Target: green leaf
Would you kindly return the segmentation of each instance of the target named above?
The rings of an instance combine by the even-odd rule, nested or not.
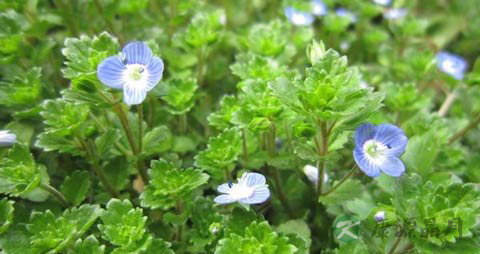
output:
[[[34,251],[30,242],[30,236],[25,225],[23,224],[16,224],[11,227],[5,234],[1,235],[0,240],[0,247],[4,253],[13,254],[34,254],[39,253]]]
[[[30,224],[26,227],[31,235],[31,245],[35,252],[48,253],[54,253],[61,252],[66,247],[85,233],[97,219],[100,215],[102,211],[98,205],[83,205],[78,208],[72,208],[65,211],[62,216],[55,216],[49,209],[44,212],[35,212],[31,213]]]
[[[198,153],[195,159],[195,166],[207,171],[215,178],[219,179],[223,178],[225,170],[229,170],[237,159],[237,158],[241,151],[241,140],[239,130],[235,128],[231,128],[223,131],[222,133],[215,137],[210,138],[206,149]]]
[[[132,204],[127,200],[121,201],[117,199],[113,199],[108,202],[106,210],[101,216],[102,224],[98,225],[98,227],[102,233],[102,238],[117,246],[125,247],[129,246],[142,239],[145,233],[145,225],[147,217],[143,216],[143,212],[141,208],[133,208]]]
[[[60,189],[66,199],[74,206],[78,205],[85,199],[88,192],[91,186],[90,175],[87,171],[80,171],[76,170],[71,176],[67,176],[64,182],[61,186]]]
[[[287,29],[287,25],[279,20],[274,20],[267,24],[256,24],[251,27],[245,40],[245,43],[250,50],[255,53],[260,54],[267,56],[274,56],[280,53],[284,48],[287,42],[287,33],[283,32]]]
[[[143,154],[146,156],[163,153],[167,151],[171,148],[172,144],[172,135],[168,127],[164,126],[160,126],[154,128],[145,134],[143,138]]]
[[[403,157],[408,169],[413,170],[423,176],[428,174],[433,171],[432,166],[439,152],[440,147],[445,143],[445,140],[438,136],[437,130],[432,129],[426,133],[412,137],[409,139],[405,154]]]
[[[14,202],[8,200],[4,198],[5,199],[0,200],[0,234],[4,233],[9,227],[12,223],[13,222]]]
[[[21,75],[13,77],[8,81],[0,81],[0,105],[4,105],[13,108],[26,109],[24,108],[32,107],[38,103],[41,98],[41,90],[42,86],[41,77],[41,68],[36,67],[27,71]]]
[[[170,247],[171,245],[172,244],[161,239],[153,239],[151,244],[150,247],[142,254],[154,254],[158,253],[167,254],[175,254],[175,253]]]
[[[70,254],[103,254],[105,250],[105,246],[104,245],[100,245],[98,241],[95,237],[94,235],[90,235],[85,239],[84,240],[78,239],[73,246],[67,253]]]
[[[45,167],[42,165],[36,165],[32,155],[30,153],[29,148],[25,145],[17,143],[9,152],[6,158],[3,158],[0,162],[0,193],[8,194],[14,196],[26,195],[35,189],[39,185],[42,180],[42,175],[44,175]]]
[[[204,45],[212,43],[218,39],[222,26],[221,22],[222,16],[226,16],[224,12],[220,10],[215,10],[217,11],[201,12],[197,13],[192,19],[189,24],[185,32],[184,37],[186,42],[193,47],[198,48]]]
[[[189,231],[189,241],[191,245],[189,248],[189,252],[200,253],[208,253],[205,247],[213,242],[220,234],[220,226],[224,219],[224,216],[220,214],[214,206],[214,202],[208,199],[201,197],[197,197],[192,204],[192,212],[190,218],[192,223],[192,227]],[[212,227],[216,227],[217,229],[212,230]]]
[[[359,180],[353,179],[348,179],[336,189],[332,192],[328,194],[319,197],[319,201],[327,205],[338,205],[343,204],[347,201],[360,197],[364,190],[363,186]],[[334,186],[339,182],[334,182],[332,186]]]
[[[195,102],[195,93],[198,88],[198,85],[195,79],[191,78],[187,79],[181,79],[175,78],[163,83],[166,85],[166,95],[161,98],[169,105],[168,110],[170,113],[178,115],[184,114],[190,110],[194,106]]]
[[[150,181],[141,196],[142,202],[142,206],[149,207],[153,209],[158,208],[167,209],[175,206],[177,201],[181,200],[187,197],[198,187],[208,182],[209,176],[196,169],[191,168],[185,169],[179,169],[173,164],[161,159],[162,160],[152,161],[149,171]]]
[[[238,101],[235,96],[231,95],[225,95],[220,99],[219,106],[219,110],[213,112],[208,116],[208,120],[209,124],[220,129],[224,129],[232,126],[232,120],[235,112],[237,112],[240,108]]]
[[[289,239],[285,236],[281,236],[274,232],[266,221],[258,223],[259,222],[254,221],[246,228],[244,234],[240,235],[233,233],[227,237],[219,241],[215,254],[252,253],[272,254],[276,253],[281,254],[294,253],[298,250],[295,246],[289,243]]]

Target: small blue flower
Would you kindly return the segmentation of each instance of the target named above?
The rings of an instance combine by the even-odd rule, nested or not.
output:
[[[373,0],[374,3],[385,6],[390,5],[391,1],[392,0]]]
[[[377,126],[367,123],[357,128],[355,135],[355,148],[353,153],[356,163],[362,171],[371,177],[378,177],[382,171],[383,172],[391,176],[398,177],[402,175],[405,170],[405,166],[399,157],[404,153],[408,140],[408,139],[402,130],[396,126],[391,124],[381,124]]]
[[[406,9],[402,8],[392,8],[394,9],[389,9],[385,11],[383,15],[385,19],[393,20],[400,19],[406,16],[408,12],[407,11]]]
[[[338,8],[337,10],[336,8],[336,13],[338,16],[348,18],[351,23],[356,23],[358,18],[357,17],[354,13],[350,11],[343,8]]]
[[[312,6],[312,13],[317,16],[323,16],[327,14],[328,10],[328,8],[326,4],[321,0],[314,0],[311,2]]]
[[[270,196],[270,192],[266,183],[266,179],[262,174],[256,173],[244,173],[237,183],[228,182],[217,187],[217,192],[223,193],[215,198],[214,201],[219,204],[227,204],[237,202],[244,204],[257,204],[265,202]]]
[[[317,185],[318,184],[319,172],[318,168],[314,166],[308,164],[304,166],[303,171],[309,180],[315,185]],[[323,181],[325,183],[327,183],[329,179],[327,172],[324,172],[324,176]]]
[[[466,61],[461,57],[457,55],[446,52],[439,52],[436,56],[437,65],[440,70],[458,80],[459,80],[463,79],[465,71],[467,70],[468,65]]]
[[[299,26],[306,26],[311,25],[314,21],[314,16],[310,13],[298,10],[292,7],[286,7],[284,10],[285,16],[289,19],[292,24]]]
[[[100,81],[111,88],[123,90],[124,96],[124,102],[129,105],[134,105],[142,103],[146,96],[147,92],[154,88],[161,79],[163,74],[164,66],[163,61],[159,58],[154,56],[150,48],[144,42],[131,42],[124,47],[121,55],[112,56],[105,59],[97,68],[97,75]]]
[[[376,222],[380,222],[384,220],[385,220],[385,213],[384,211],[380,211],[378,212],[374,215],[374,219]]]
[[[9,132],[10,131],[3,130],[1,131],[0,132],[0,147],[9,147],[16,143],[16,135]]]

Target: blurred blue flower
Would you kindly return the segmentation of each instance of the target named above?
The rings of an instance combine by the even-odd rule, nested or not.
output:
[[[391,1],[392,0],[373,0],[374,3],[385,6],[390,5]]]
[[[303,171],[309,180],[316,185],[318,184],[319,172],[318,168],[314,166],[310,165],[305,165],[303,169]],[[329,178],[328,174],[325,171],[324,175],[323,182],[326,183],[328,182]]]
[[[311,13],[298,10],[292,7],[286,7],[284,10],[285,16],[289,19],[292,24],[299,26],[304,26],[311,25],[314,21],[314,17]]]
[[[353,153],[356,163],[362,171],[371,177],[378,177],[382,171],[383,172],[391,176],[398,177],[402,175],[405,170],[405,166],[399,157],[404,153],[408,140],[408,139],[402,130],[396,126],[391,124],[381,124],[377,126],[366,122],[356,129],[355,138],[355,148]]]
[[[468,65],[466,61],[461,57],[457,55],[446,52],[439,52],[436,56],[437,65],[440,70],[458,80],[461,80],[464,76],[464,74],[467,69]]]
[[[312,6],[312,13],[317,16],[322,16],[327,14],[328,10],[328,8],[326,4],[321,0],[314,0],[311,2]]]
[[[154,88],[161,79],[163,74],[164,66],[163,61],[159,58],[154,56],[150,48],[144,42],[131,42],[124,47],[121,55],[112,56],[105,59],[97,68],[97,75],[100,81],[111,88],[118,89],[122,89],[124,94],[124,102],[129,105],[134,105],[142,103],[146,96],[147,92]]]
[[[10,132],[6,130],[2,130],[1,132],[0,130],[0,147],[9,147],[13,145],[17,141],[16,139],[16,135],[11,133]]]
[[[406,9],[402,8],[394,8],[392,9],[388,9],[383,13],[384,18],[391,20],[400,19],[406,16],[408,12],[407,11]]]
[[[381,211],[377,212],[374,216],[374,220],[378,222],[380,222],[384,220],[385,220],[385,213],[384,211]]]
[[[336,9],[336,14],[341,17],[345,17],[348,18],[351,23],[356,23],[358,19],[356,15],[352,12],[343,8],[340,8]]]
[[[244,173],[237,183],[228,182],[217,187],[217,192],[223,193],[215,198],[214,201],[219,204],[227,204],[237,202],[244,204],[257,204],[265,202],[270,196],[270,192],[266,183],[266,179],[262,174],[256,173]]]

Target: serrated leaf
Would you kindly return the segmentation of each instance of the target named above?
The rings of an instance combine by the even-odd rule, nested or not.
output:
[[[207,171],[215,178],[220,179],[223,177],[225,170],[229,170],[229,169],[237,159],[237,158],[241,151],[241,142],[239,130],[236,128],[231,128],[223,131],[222,133],[215,137],[210,138],[206,149],[198,153],[195,159],[195,166]]]
[[[102,224],[98,225],[98,227],[102,233],[102,238],[118,246],[125,247],[129,246],[142,239],[145,233],[145,225],[147,217],[143,216],[143,212],[141,208],[133,208],[132,204],[127,200],[121,201],[117,199],[113,199],[108,202],[106,210],[101,216]]]
[[[105,246],[104,245],[100,245],[98,241],[95,237],[94,235],[90,235],[85,239],[84,240],[78,239],[73,246],[67,253],[70,254],[103,254],[105,250]]]
[[[33,212],[31,215],[30,222],[27,227],[28,230],[31,235],[30,239],[32,248],[35,252],[50,253],[56,253],[62,251],[67,246],[81,236],[87,231],[100,215],[101,211],[100,207],[97,205],[83,205],[78,208],[72,208],[65,211],[62,216],[55,216],[49,209],[44,212]]]
[[[71,176],[67,176],[64,182],[61,186],[60,189],[64,196],[72,205],[76,206],[80,204],[85,198],[91,186],[90,175],[87,171],[80,171],[76,170]]]
[[[8,200],[4,198],[5,199],[0,200],[0,234],[4,233],[9,227],[12,223],[13,219],[14,206],[14,202]]]
[[[187,169],[179,169],[173,164],[162,159],[157,161],[153,161],[149,170],[149,174],[151,179],[141,196],[142,202],[142,206],[149,207],[153,209],[158,208],[166,209],[175,206],[176,202],[189,196],[191,192],[208,181],[209,177],[208,175],[203,173],[199,170],[191,168]]]
[[[173,79],[165,83],[166,87],[166,95],[161,98],[169,105],[168,110],[170,113],[178,115],[184,114],[190,110],[194,106],[195,100],[195,93],[198,88],[198,85],[195,79],[191,78],[187,79]]]
[[[172,145],[172,135],[168,127],[164,126],[160,126],[154,128],[145,134],[143,138],[143,153],[145,156],[162,153],[170,149]]]

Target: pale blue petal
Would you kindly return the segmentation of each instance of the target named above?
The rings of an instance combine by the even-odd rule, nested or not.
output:
[[[147,87],[149,91],[150,90],[158,84],[158,83],[162,78],[164,67],[164,65],[163,60],[157,57],[152,57],[146,67],[148,71],[149,75],[147,83]]]
[[[323,1],[319,0],[313,0],[312,3],[312,13],[317,16],[321,16],[326,15],[328,11],[328,7],[327,6]]]
[[[150,61],[153,55],[151,50],[146,43],[135,41],[137,42],[132,42],[127,44],[123,49],[122,51],[124,55],[127,64],[140,64],[147,65]]]
[[[231,196],[226,194],[221,194],[223,195],[218,195],[220,196],[215,197],[214,202],[218,203],[219,204],[227,204],[235,202],[237,200],[234,200]]]
[[[246,198],[239,200],[240,203],[249,204],[259,204],[265,202],[270,196],[270,192],[267,186],[263,186],[263,187],[256,188],[252,196],[248,198]]]
[[[389,147],[389,149],[387,153],[388,155],[399,156],[405,151],[406,146],[408,142],[408,139],[402,129],[401,129],[394,125],[390,124],[379,124],[376,128],[374,139]]]
[[[221,193],[228,193],[230,190],[230,188],[228,183],[224,183],[226,184],[222,184],[217,187],[217,191]]]
[[[137,105],[143,102],[146,97],[147,92],[145,89],[135,88],[132,87],[127,85],[127,86],[124,87],[124,102],[128,105]]]
[[[361,147],[362,147],[365,142],[373,138],[375,134],[375,130],[376,128],[373,124],[369,123],[364,123],[366,124],[363,124],[356,129],[355,136],[355,142],[356,146]]]
[[[356,148],[355,148],[353,152],[353,155],[356,163],[361,170],[366,174],[371,177],[377,177],[381,174],[381,170],[380,167],[372,163],[371,163],[366,159],[362,149]]]
[[[310,13],[297,10],[292,7],[286,7],[284,10],[285,16],[289,19],[292,24],[300,26],[304,26],[312,24],[314,21],[314,16]]]
[[[467,70],[468,66],[467,62],[461,57],[457,55],[450,53],[442,51],[437,54],[436,57],[438,67],[441,71],[446,73],[458,80],[462,79],[466,70]],[[449,68],[445,68],[444,63],[446,61],[450,61],[451,63],[451,67]]]
[[[248,173],[246,177],[246,182],[247,186],[251,187],[257,185],[263,185],[266,183],[266,179],[265,178],[262,174],[256,173]]]
[[[122,78],[123,73],[126,68],[119,56],[113,56],[105,59],[97,68],[97,75],[100,81],[104,84],[112,88],[119,89],[123,89],[124,82]]]
[[[405,171],[405,167],[403,163],[399,158],[392,156],[393,157],[388,157],[380,166],[381,170],[385,173],[389,175],[394,177],[398,177],[402,175]]]

